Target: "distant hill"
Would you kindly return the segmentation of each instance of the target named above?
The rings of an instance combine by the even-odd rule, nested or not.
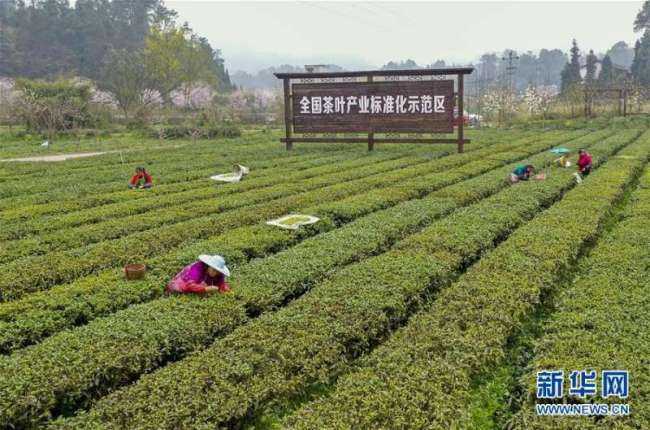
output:
[[[275,67],[271,67],[263,69],[253,75],[253,74],[243,71],[237,71],[231,75],[231,82],[238,87],[246,89],[263,89],[278,88],[281,86],[281,82],[274,76],[274,73],[298,73],[305,72],[304,66],[297,66],[285,64]],[[325,70],[328,71],[341,71],[345,70],[341,66],[330,64],[332,65],[326,65]]]

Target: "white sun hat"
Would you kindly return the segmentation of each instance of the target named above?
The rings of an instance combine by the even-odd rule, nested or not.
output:
[[[198,259],[204,263],[218,271],[228,277],[230,276],[230,272],[228,268],[225,263],[225,261],[223,257],[219,255],[207,255],[203,254],[199,255]]]

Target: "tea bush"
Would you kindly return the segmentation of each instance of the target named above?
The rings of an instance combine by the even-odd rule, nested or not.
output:
[[[242,282],[236,293],[261,308],[280,302],[283,295],[291,294],[317,282],[308,293],[277,312],[265,314],[234,331],[205,350],[143,378],[136,384],[111,394],[99,401],[89,413],[81,413],[77,418],[59,421],[53,428],[116,426],[146,428],[194,428],[226,426],[245,416],[258,405],[295,393],[312,381],[326,381],[345,369],[350,361],[368,349],[377,338],[383,337],[390,328],[406,318],[422,301],[430,289],[448,284],[466,262],[478,256],[525,219],[533,216],[540,206],[549,205],[574,183],[570,172],[563,172],[546,181],[508,189],[403,240],[391,251],[339,270],[332,278],[318,284],[318,274],[339,253],[351,252],[340,248],[363,246],[362,237],[372,234],[378,237],[389,235],[390,224],[420,214],[430,214],[450,200],[424,199],[399,205],[387,211],[391,216],[366,230],[353,223],[346,227],[356,227],[354,241],[341,240],[330,245],[311,246],[308,240],[291,250],[303,248],[309,253],[299,260],[300,268],[281,262],[282,254],[265,259],[260,265],[264,268],[249,282]],[[626,139],[611,139],[601,159],[627,143]],[[284,279],[292,279],[293,288],[282,292]],[[183,408],[172,407],[179,398],[186,399]],[[465,242],[456,235],[471,231]],[[321,423],[317,428],[334,428],[338,426]],[[343,232],[345,228],[331,233],[332,238]],[[402,230],[395,237],[405,237]],[[449,249],[439,245],[450,243]],[[281,271],[270,271],[281,266]]]
[[[405,426],[436,428],[463,428],[469,426],[468,410],[473,379],[478,375],[487,372],[504,358],[504,349],[510,335],[517,330],[539,302],[543,291],[552,288],[576,260],[583,245],[597,237],[602,223],[648,158],[650,134],[646,133],[640,140],[619,152],[624,157],[613,158],[586,180],[580,188],[567,193],[562,200],[515,232],[502,244],[484,257],[453,284],[439,293],[430,307],[410,319],[408,325],[365,358],[354,372],[340,378],[333,395],[308,404],[288,420],[289,428],[397,428]]]
[[[521,429],[604,428],[646,428],[650,422],[650,411],[648,407],[648,389],[650,385],[642,357],[650,357],[650,345],[643,340],[650,329],[650,318],[647,312],[650,272],[650,169],[646,169],[637,190],[633,193],[621,219],[605,237],[600,240],[582,264],[576,277],[566,290],[561,291],[556,301],[556,310],[544,328],[528,372],[522,378],[525,396],[519,412],[512,421],[511,428]],[[624,369],[630,373],[630,394],[628,399],[600,399],[600,390],[596,396],[601,403],[629,403],[632,412],[629,416],[598,419],[591,417],[570,418],[534,417],[536,372],[544,369],[564,369],[565,373],[575,370],[596,370],[599,388],[601,371],[607,369]],[[580,403],[590,400],[566,396],[555,401],[565,403]]]
[[[336,267],[382,249],[386,241],[395,240],[426,220],[451,209],[449,198],[445,197],[442,201],[434,199],[418,200],[370,215],[339,229],[303,242],[287,251],[256,262],[239,272],[233,280],[235,296],[249,315],[281,306],[287,298],[300,293]],[[40,405],[55,410],[62,404],[80,404],[109,390],[113,386],[133,377],[135,367],[144,371],[162,360],[155,347],[132,354],[139,357],[141,365],[135,366],[131,362],[122,374],[118,369],[122,349],[138,348],[139,341],[131,341],[127,335],[117,345],[112,333],[121,332],[120,325],[138,326],[144,330],[146,322],[137,322],[137,308],[144,305],[148,309],[144,314],[149,316],[153,309],[167,305],[168,299],[128,308],[128,316],[121,311],[112,317],[98,320],[80,329],[55,336],[34,347],[20,352],[11,357],[12,366],[24,367],[27,362],[37,364],[40,353],[48,356],[64,354],[73,362],[69,353],[86,361],[85,370],[75,371],[75,377],[60,378],[55,372],[70,375],[67,361],[56,367],[50,362],[43,368],[32,367],[21,372],[21,381],[7,381],[7,388],[18,382],[22,387],[41,386],[44,398]],[[473,169],[462,165],[458,170],[471,172],[457,175],[452,171],[439,175],[438,185],[431,180],[436,176],[418,178],[426,189],[434,189],[504,164],[487,159],[474,162]],[[189,348],[185,342],[176,342],[179,331],[167,331],[169,337],[156,340],[166,345],[162,352],[176,356]],[[189,331],[193,322],[202,320],[201,312],[213,312],[210,299],[197,302],[196,312],[192,317],[184,316]],[[93,369],[111,368],[113,377],[104,376],[98,378]],[[16,417],[33,415],[17,407],[6,411]],[[490,177],[491,184],[497,182],[504,186],[504,170],[499,175]],[[81,345],[92,341],[93,349],[102,352],[95,355]],[[7,395],[6,402],[18,404],[23,402]],[[551,147],[555,142],[541,143],[537,150]],[[548,163],[552,158],[551,154],[543,154]],[[213,333],[222,333],[215,325]],[[211,336],[206,336],[203,342],[209,342]],[[156,331],[160,336],[162,331],[157,327]],[[113,348],[117,353],[108,353]],[[102,332],[106,333],[104,342]],[[625,144],[623,139],[618,145]],[[16,392],[15,386],[10,392]]]

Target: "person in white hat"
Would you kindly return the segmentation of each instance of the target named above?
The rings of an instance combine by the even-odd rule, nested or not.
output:
[[[169,283],[165,288],[165,292],[169,294],[174,293],[185,293],[208,294],[219,292],[224,293],[230,291],[230,288],[224,279],[231,275],[223,257],[219,255],[206,255],[204,254],[199,256],[197,261],[183,268]]]

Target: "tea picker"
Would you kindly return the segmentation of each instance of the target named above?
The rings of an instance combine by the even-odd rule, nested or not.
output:
[[[225,278],[230,276],[230,272],[223,257],[219,255],[211,255],[203,254],[198,256],[198,260],[186,266],[178,273],[174,277],[168,284],[165,289],[165,294],[175,294],[192,293],[199,294],[224,293],[230,291],[230,286],[226,283]]]
[[[144,167],[137,167],[134,174],[131,178],[128,185],[129,189],[136,189],[134,188],[143,189],[148,189],[152,187],[152,176],[148,173]]]
[[[531,178],[535,180],[545,180],[547,176],[545,172],[542,172],[533,176],[535,172],[535,167],[530,164],[526,165],[520,165],[515,168],[508,176],[508,181],[512,184],[522,181],[527,181]]]
[[[579,158],[577,164],[578,168],[578,172],[575,174],[577,183],[582,183],[582,179],[590,173],[592,169],[592,157],[585,149],[579,149]]]
[[[559,164],[559,168],[560,167],[566,168],[571,166],[571,162],[568,159],[568,158],[570,154],[570,150],[566,148],[562,147],[558,147],[550,150],[550,152],[560,156],[561,157],[557,159],[552,162]]]

